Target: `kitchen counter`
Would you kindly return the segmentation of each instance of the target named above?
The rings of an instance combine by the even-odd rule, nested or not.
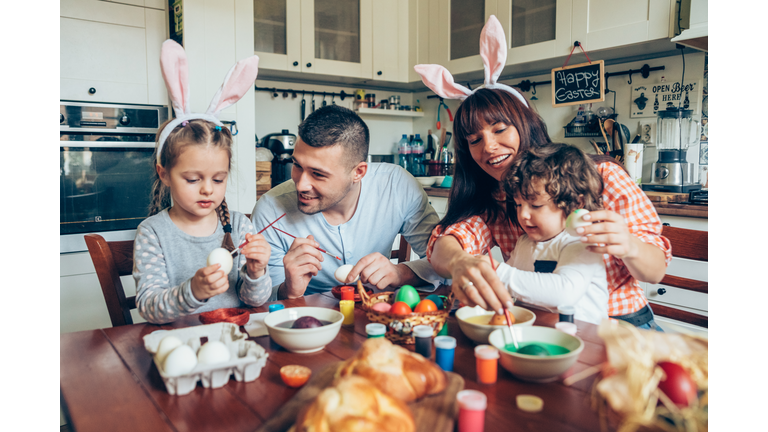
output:
[[[708,205],[697,205],[664,201],[655,200],[655,197],[649,196],[659,215],[678,216],[700,218],[708,218]],[[424,189],[428,196],[435,197],[440,197],[449,198],[450,188],[442,188],[426,187]]]

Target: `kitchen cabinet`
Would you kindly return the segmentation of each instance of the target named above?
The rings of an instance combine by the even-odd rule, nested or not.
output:
[[[413,65],[409,65],[409,0],[377,0],[373,2],[372,17],[372,78],[378,81],[401,82],[409,82],[409,73]]]
[[[448,1],[430,0],[430,13],[438,15],[438,25],[436,49],[435,51],[430,44],[429,63],[439,64],[445,67],[454,75],[483,69],[482,61],[479,54],[479,39],[481,31],[489,16],[497,14],[497,0],[452,0]]]
[[[167,18],[163,3],[155,0],[133,0],[131,5],[95,0],[60,0],[60,100],[167,105],[167,95],[158,60],[162,43],[167,37]]]
[[[671,23],[674,16],[673,7],[674,2],[670,0],[573,0],[572,27],[572,41],[578,41],[582,43],[586,50],[591,51],[616,47],[671,37]]]
[[[286,71],[360,78],[372,78],[373,0],[265,0],[254,2],[254,51],[260,58],[260,68]]]
[[[508,0],[497,2],[497,14],[506,35],[508,51],[506,65],[523,63],[568,55],[573,46],[572,31],[572,17],[573,0]]]

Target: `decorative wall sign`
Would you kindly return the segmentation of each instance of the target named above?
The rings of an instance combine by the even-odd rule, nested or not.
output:
[[[680,82],[661,82],[652,84],[634,85],[631,87],[630,108],[630,118],[656,117],[659,110],[665,110],[669,107],[677,107],[680,100],[680,106],[684,108],[693,110],[693,116],[700,114],[701,98],[701,80],[694,80],[686,82],[685,86],[681,86]]]
[[[587,63],[566,66],[561,68],[556,68],[551,70],[552,92],[552,103],[553,107],[604,101],[605,97],[604,87],[605,85],[604,60],[600,60]]]

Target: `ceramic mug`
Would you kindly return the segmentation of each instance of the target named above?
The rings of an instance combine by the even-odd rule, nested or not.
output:
[[[642,183],[643,157],[644,143],[627,143],[624,147],[624,165],[631,178],[639,185]]]

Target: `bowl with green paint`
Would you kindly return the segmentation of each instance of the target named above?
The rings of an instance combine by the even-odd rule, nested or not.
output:
[[[513,326],[519,347],[515,348],[512,336],[508,327],[496,329],[488,337],[489,343],[498,349],[500,353],[500,364],[505,369],[521,380],[533,382],[549,382],[554,381],[574,365],[584,347],[584,342],[578,337],[553,328],[541,326]]]

